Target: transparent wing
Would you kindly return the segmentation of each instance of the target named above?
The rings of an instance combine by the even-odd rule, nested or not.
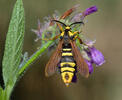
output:
[[[56,69],[57,66],[61,58],[62,45],[63,41],[64,40],[60,40],[58,45],[52,56],[50,58],[46,66],[45,71],[45,75],[48,76],[49,76],[55,73]]]
[[[81,54],[78,48],[77,47],[76,42],[74,41],[70,41],[72,47],[74,59],[76,60],[77,68],[80,74],[84,76],[84,77],[88,77],[89,75],[89,71],[87,63],[86,63]]]

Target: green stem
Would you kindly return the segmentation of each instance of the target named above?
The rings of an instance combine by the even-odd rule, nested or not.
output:
[[[42,46],[39,50],[32,55],[22,67],[19,71],[18,73],[18,77],[19,76],[23,73],[26,68],[27,70],[27,67],[35,61],[41,54],[42,53],[54,42],[52,41],[50,41],[48,42]]]

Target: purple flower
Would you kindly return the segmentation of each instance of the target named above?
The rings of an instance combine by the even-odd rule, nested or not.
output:
[[[34,41],[40,40],[38,39],[42,38],[42,33],[49,28],[50,24],[50,22],[49,18],[46,19],[48,20],[43,23],[44,24],[40,23],[39,19],[38,21],[38,25],[37,29],[31,29],[31,31],[32,31],[37,35],[37,39]]]
[[[73,17],[72,17],[71,21],[73,22],[82,21],[85,17],[86,16],[91,14],[97,11],[98,10],[96,6],[92,6],[92,7],[86,9],[83,13],[79,13],[77,14]]]
[[[83,15],[84,17],[97,11],[98,10],[96,6],[92,6],[92,7],[86,9],[83,13]]]
[[[89,47],[89,54],[92,60],[92,62],[96,64],[96,66],[100,66],[105,62],[103,54],[93,46],[94,47]]]
[[[85,59],[86,64],[87,63],[89,70],[89,74],[92,74],[93,70],[92,62]]]

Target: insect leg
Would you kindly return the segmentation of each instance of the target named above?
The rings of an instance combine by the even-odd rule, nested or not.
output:
[[[64,31],[62,27],[58,22],[57,25],[58,26],[61,33]]]
[[[84,44],[81,38],[79,37],[76,38],[79,40],[80,44]]]
[[[48,38],[46,38],[41,39],[47,41],[50,40],[57,40],[55,39],[59,38],[60,34],[58,35],[55,36],[55,37],[47,39]]]
[[[73,32],[74,33],[70,32],[69,34],[70,36],[73,40],[77,40],[76,39],[78,36],[79,32],[77,31]]]
[[[85,44],[82,40],[77,34],[80,34],[80,32],[76,31],[72,34],[74,34],[74,39],[78,39],[80,44],[84,44],[85,46]]]

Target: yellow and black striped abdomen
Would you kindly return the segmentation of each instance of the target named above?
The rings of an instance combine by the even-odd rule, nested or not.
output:
[[[61,70],[60,69],[61,73],[66,72],[70,72],[74,73],[75,69],[75,65],[76,65],[74,60],[72,52],[72,48],[63,48],[62,51],[62,56],[60,64]]]
[[[75,61],[73,57],[72,49],[70,44],[64,44],[63,48],[62,49],[62,55],[60,63],[60,70],[62,78],[64,82],[64,83],[69,84],[71,82],[74,75],[76,71],[76,65]]]

